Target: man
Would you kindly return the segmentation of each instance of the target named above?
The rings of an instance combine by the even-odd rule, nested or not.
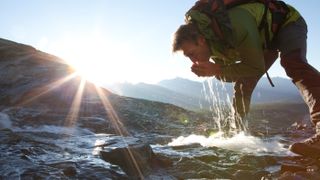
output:
[[[301,154],[305,153],[303,149],[308,148],[317,151],[320,158],[320,73],[307,62],[306,53],[307,26],[304,20],[294,8],[288,5],[286,7],[288,11],[276,32],[271,31],[272,24],[271,11],[265,11],[266,6],[262,3],[249,3],[236,6],[225,11],[228,21],[225,21],[227,25],[220,24],[220,34],[212,24],[213,20],[207,14],[197,10],[198,5],[208,3],[213,1],[200,0],[193,8],[186,13],[186,24],[181,25],[175,33],[173,43],[173,52],[182,51],[184,55],[192,61],[191,71],[197,75],[202,77],[215,76],[217,79],[228,82],[234,82],[234,88],[233,105],[235,113],[236,122],[240,122],[246,115],[249,111],[250,101],[252,93],[258,81],[280,55],[280,63],[285,70],[288,77],[290,77],[299,90],[309,108],[312,122],[316,127],[317,131],[314,137],[312,137],[301,143],[297,143],[292,146],[292,151]],[[269,28],[261,29],[260,26],[265,19]],[[222,33],[227,40],[219,38]],[[268,29],[268,33],[264,32]]]

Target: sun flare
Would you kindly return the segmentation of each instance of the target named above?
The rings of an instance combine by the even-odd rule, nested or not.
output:
[[[118,70],[124,65],[121,65],[120,57],[124,57],[121,54],[121,49],[113,46],[102,40],[99,40],[99,38],[92,38],[92,39],[73,41],[67,41],[59,43],[58,49],[56,54],[68,62],[76,71],[78,75],[89,81],[99,85],[103,85],[105,83],[111,83],[126,80],[125,74],[121,75]]]

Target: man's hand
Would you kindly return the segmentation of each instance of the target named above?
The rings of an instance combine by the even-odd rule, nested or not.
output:
[[[220,75],[221,73],[221,68],[219,64],[216,64],[212,62],[208,61],[204,62],[197,62],[192,65],[191,70],[194,73],[198,76],[202,76],[204,77]]]

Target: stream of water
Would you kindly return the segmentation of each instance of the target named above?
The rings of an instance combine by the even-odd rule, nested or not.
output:
[[[232,117],[233,112],[231,101],[225,86],[218,83],[214,85],[212,80],[207,80],[203,86],[206,99],[210,102],[210,112],[212,116],[209,129],[215,129],[206,136],[195,134],[173,138],[168,136],[164,138],[159,134],[153,135],[150,131],[134,137],[127,137],[97,133],[80,124],[70,127],[64,127],[56,125],[34,123],[27,125],[16,126],[17,122],[12,121],[6,114],[0,112],[0,138],[1,142],[0,147],[1,152],[0,159],[0,179],[82,179],[118,179],[131,179],[125,173],[124,168],[101,158],[101,151],[126,147],[127,141],[142,145],[147,139],[152,151],[152,156],[156,156],[156,160],[160,159],[164,162],[169,162],[170,166],[165,166],[159,169],[154,168],[150,174],[156,175],[161,179],[195,179],[206,178],[235,179],[237,172],[247,173],[245,177],[260,177],[269,173],[278,172],[282,161],[288,161],[294,155],[287,148],[290,143],[282,129],[266,137],[257,137],[246,131],[237,131],[230,136],[230,129],[224,128],[228,123],[232,129],[236,128],[235,123]],[[151,175],[149,179],[155,179]],[[150,153],[144,156],[149,157]],[[120,158],[120,154],[115,157]]]
[[[172,140],[168,145],[171,146],[178,146],[192,144],[196,143],[200,144],[204,147],[218,147],[230,150],[246,153],[251,153],[257,155],[263,155],[270,154],[283,156],[294,155],[287,149],[287,145],[281,143],[283,137],[279,136],[268,138],[260,139],[262,138],[251,136],[247,130],[243,131],[236,129],[235,121],[233,117],[234,111],[232,104],[232,101],[228,93],[224,82],[214,81],[208,77],[203,83],[203,93],[206,99],[209,103],[209,109],[211,113],[212,117],[212,121],[210,122],[213,127],[218,129],[218,131],[214,133],[210,133],[208,137],[200,135],[192,134],[186,137],[181,136]],[[247,124],[241,121],[243,127],[247,127]],[[230,135],[230,131],[234,131],[231,136]],[[226,128],[227,123],[230,125]]]

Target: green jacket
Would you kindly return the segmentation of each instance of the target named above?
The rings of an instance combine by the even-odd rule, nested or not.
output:
[[[221,77],[225,77],[227,79],[235,79],[243,77],[256,76],[262,75],[265,71],[264,56],[264,50],[262,46],[265,42],[264,32],[259,32],[258,28],[264,13],[264,5],[260,3],[251,3],[242,5],[229,9],[228,12],[232,29],[232,37],[234,49],[218,48],[216,47],[222,47],[216,42],[210,40],[213,33],[210,27],[210,19],[202,13],[195,11],[188,12],[187,17],[191,20],[196,22],[201,32],[207,38],[212,54],[211,58],[217,63],[221,65],[222,72]],[[298,19],[300,15],[293,7],[289,6],[290,11],[285,22],[282,27],[283,28],[289,23]],[[269,25],[271,22],[271,14],[269,11],[267,15]],[[270,28],[269,30],[271,39],[273,35]]]

